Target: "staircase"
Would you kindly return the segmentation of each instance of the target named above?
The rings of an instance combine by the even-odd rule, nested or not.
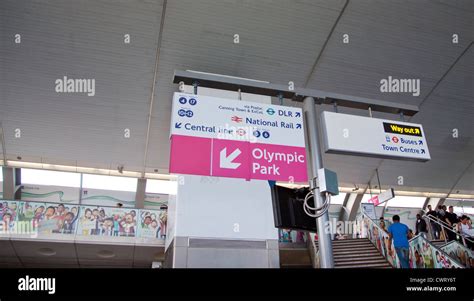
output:
[[[380,253],[374,245],[367,239],[347,239],[345,240],[336,240],[332,241],[334,262],[335,268],[393,268]]]

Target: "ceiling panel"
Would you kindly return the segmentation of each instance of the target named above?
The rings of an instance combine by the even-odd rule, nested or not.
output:
[[[426,96],[436,83],[456,59],[472,41],[474,37],[473,25],[474,5],[469,1],[457,1],[447,5],[430,1],[372,1],[350,1],[333,34],[311,78],[308,87],[340,93],[416,105]],[[380,80],[388,77],[399,78],[420,79],[421,94],[417,97],[407,93],[380,93]],[[458,44],[452,44],[452,33],[456,33],[461,37]],[[349,43],[343,44],[343,34],[349,34]]]
[[[2,46],[0,50],[2,103],[2,119],[5,129],[8,154],[79,160],[99,163],[120,162],[133,166],[141,166],[144,150],[148,111],[156,49],[157,37],[159,30],[162,1],[103,1],[2,1],[0,12],[2,27]],[[55,80],[64,76],[71,78],[95,79],[95,95],[55,93]],[[22,39],[22,44],[13,44],[13,35],[20,32]],[[124,34],[131,34],[131,44],[124,44]],[[14,138],[14,129],[21,129],[21,138]],[[124,129],[130,129],[131,135],[129,139],[124,138]]]

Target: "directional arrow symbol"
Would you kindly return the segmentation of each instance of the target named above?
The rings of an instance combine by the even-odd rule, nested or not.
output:
[[[425,152],[425,150],[423,149],[421,149],[421,154],[424,154]]]
[[[419,140],[418,144],[421,145],[423,145],[423,141],[421,140]]]
[[[220,151],[220,168],[232,169],[236,169],[242,164],[233,162],[232,161],[242,153],[239,149],[234,150],[228,157],[227,154],[227,149],[226,147]]]
[[[295,118],[296,117],[300,117],[301,115],[301,113],[300,112],[296,112]]]
[[[179,129],[180,128],[181,128],[182,123],[177,123],[179,122],[175,123],[175,128]]]
[[[302,125],[301,127],[301,124],[297,123],[299,124],[296,124],[296,129],[301,129]]]

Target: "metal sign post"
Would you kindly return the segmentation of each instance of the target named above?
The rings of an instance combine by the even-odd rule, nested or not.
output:
[[[319,123],[315,108],[315,101],[313,97],[306,97],[304,100],[304,114],[309,143],[309,153],[311,158],[307,158],[310,165],[310,171],[309,175],[310,182],[316,177],[319,169],[323,168],[322,156],[319,144],[320,144],[319,133]],[[329,213],[326,211],[323,215],[316,219],[318,233],[318,237],[320,260],[320,266],[323,268],[333,268],[334,266],[332,248],[331,234],[325,231],[329,224]],[[325,201],[326,196],[321,195],[318,187],[315,188],[314,195],[315,207],[322,207],[326,200]]]

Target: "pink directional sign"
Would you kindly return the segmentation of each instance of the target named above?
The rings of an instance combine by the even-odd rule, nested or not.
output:
[[[171,147],[169,169],[171,173],[250,179],[270,180],[302,182],[307,180],[303,116],[301,108],[281,106],[271,104],[259,103],[182,93],[175,93],[173,99],[172,115],[170,131]]]
[[[368,203],[373,203],[376,207],[380,202],[378,196],[375,196],[371,197],[368,201]]]
[[[242,141],[173,135],[171,138],[171,149],[172,155],[170,161],[170,172],[174,173],[252,179],[302,182],[307,180],[307,176],[305,152],[305,148],[257,143],[253,143]]]

